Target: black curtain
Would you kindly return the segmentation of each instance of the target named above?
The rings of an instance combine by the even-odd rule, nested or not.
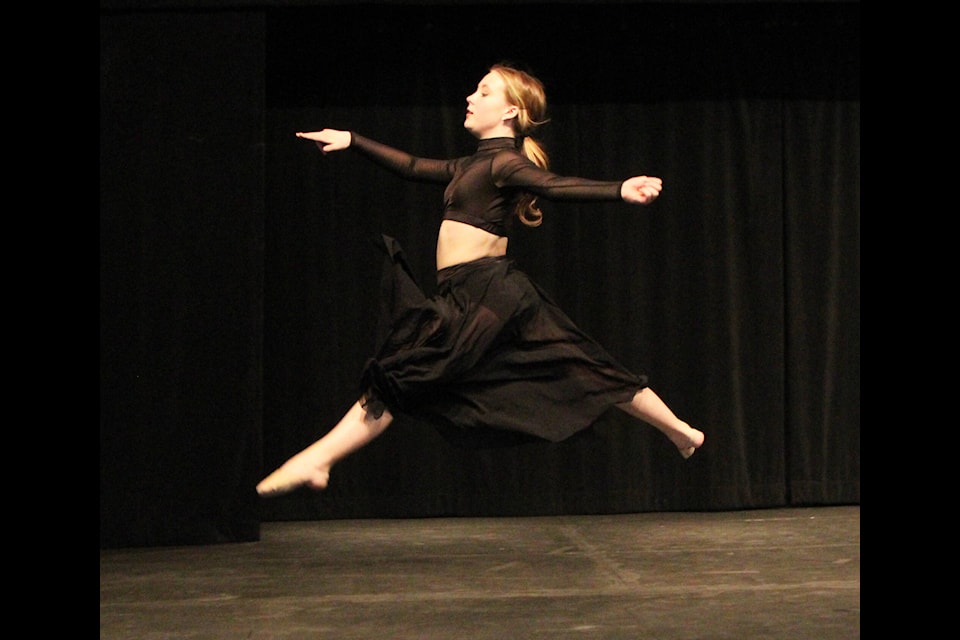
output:
[[[133,12],[101,14],[100,32],[100,547],[207,543],[258,540],[260,519],[254,486],[261,467],[263,291],[264,15],[256,12]]]
[[[859,4],[838,2],[679,3],[278,3],[246,10],[116,9],[101,13],[101,546],[255,539],[255,522],[286,519],[605,513],[859,503]],[[325,157],[292,133],[322,127],[349,128],[424,156],[469,154],[476,143],[462,127],[465,99],[490,63],[503,59],[525,64],[546,82],[552,120],[541,132],[557,172],[611,180],[642,173],[663,176],[665,191],[653,206],[544,204],[546,222],[536,230],[518,229],[510,241],[513,258],[622,363],[650,374],[652,386],[679,414],[706,432],[707,444],[685,462],[660,434],[613,409],[592,430],[567,442],[479,452],[455,449],[424,424],[402,416],[380,438],[336,467],[328,491],[259,502],[251,491],[258,478],[330,429],[357,396],[357,374],[372,349],[379,264],[369,239],[382,232],[400,239],[427,291],[433,288],[433,257],[443,189],[404,182],[348,152]]]
[[[446,157],[470,153],[476,143],[461,127],[466,98],[489,64],[503,58],[524,64],[545,80],[552,107],[543,135],[557,173],[612,179],[645,172],[665,178],[664,195],[647,210],[618,205],[545,205],[546,223],[537,230],[519,229],[511,240],[511,255],[587,330],[627,365],[649,373],[653,386],[680,415],[707,431],[707,446],[684,462],[661,435],[613,410],[591,432],[570,442],[487,452],[459,452],[417,421],[402,417],[379,440],[336,467],[329,491],[264,503],[264,515],[272,519],[624,512],[650,510],[727,509],[859,502],[859,6],[847,4],[634,4],[517,6],[505,20],[502,7],[347,7],[272,12],[268,21],[267,215],[265,337],[265,461],[270,469],[332,427],[356,397],[359,368],[372,351],[379,263],[368,239],[382,232],[400,239],[427,289],[433,285],[433,258],[443,188],[407,183],[350,153],[326,157],[292,133],[324,127],[353,129],[421,156]]]

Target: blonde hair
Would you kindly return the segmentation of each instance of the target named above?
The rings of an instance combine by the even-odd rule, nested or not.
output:
[[[542,169],[547,169],[549,165],[549,157],[540,143],[530,135],[540,126],[548,121],[546,114],[546,98],[542,81],[504,61],[492,66],[489,70],[498,74],[504,79],[506,96],[509,103],[519,108],[519,113],[515,121],[515,133],[522,141],[521,153]],[[519,199],[516,206],[516,213],[525,226],[536,227],[542,225],[542,212],[536,205],[536,196],[525,192]]]

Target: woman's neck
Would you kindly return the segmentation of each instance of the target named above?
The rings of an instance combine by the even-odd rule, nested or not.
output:
[[[516,134],[512,127],[506,124],[502,124],[483,131],[473,132],[475,136],[480,140],[495,138],[515,138]]]

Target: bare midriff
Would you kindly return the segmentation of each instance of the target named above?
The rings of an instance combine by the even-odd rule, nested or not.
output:
[[[486,257],[499,257],[505,255],[507,250],[508,238],[496,235],[468,224],[452,220],[443,220],[440,226],[438,237],[436,261],[438,270],[458,264]]]

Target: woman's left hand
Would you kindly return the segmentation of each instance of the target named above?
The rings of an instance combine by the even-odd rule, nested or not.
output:
[[[626,202],[634,204],[648,204],[655,200],[659,195],[662,189],[662,180],[656,177],[642,176],[637,176],[625,180],[621,186],[621,197]]]

